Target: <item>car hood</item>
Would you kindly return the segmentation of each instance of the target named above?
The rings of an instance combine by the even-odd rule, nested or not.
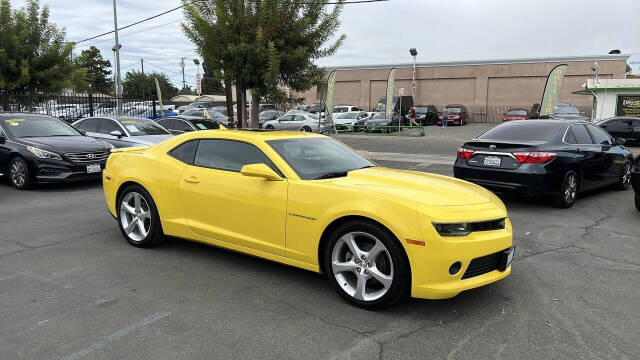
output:
[[[488,203],[492,201],[491,194],[488,190],[465,181],[446,176],[413,171],[386,168],[382,167],[374,167],[349,172],[347,176],[333,179],[325,180],[336,186],[349,187],[392,197],[398,198],[403,202],[409,203],[413,202],[417,205],[440,206],[461,206]]]
[[[144,145],[153,145],[161,142],[172,137],[174,135],[167,134],[165,135],[151,135],[135,136],[131,136],[127,138],[128,141],[139,144]]]
[[[104,142],[94,138],[80,135],[78,136],[65,136],[41,137],[19,138],[18,141],[24,145],[36,147],[45,150],[59,153],[76,152],[96,152],[111,149],[111,147]]]

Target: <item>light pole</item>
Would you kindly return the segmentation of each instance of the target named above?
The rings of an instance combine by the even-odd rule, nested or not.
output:
[[[197,66],[197,70],[196,87],[196,92],[199,97],[201,94],[201,84],[200,67],[200,63],[199,59],[193,59],[194,64]]]
[[[121,83],[120,64],[119,49],[120,51],[121,46],[119,43],[118,35],[117,12],[116,0],[113,0],[114,22],[115,44],[113,48],[115,55],[115,69],[116,103],[117,103],[118,115],[121,116],[122,114],[122,105],[121,101],[122,93]]]
[[[409,50],[412,57],[413,55],[413,60],[412,79],[412,95],[415,102],[416,90],[416,62],[417,50],[414,47]]]

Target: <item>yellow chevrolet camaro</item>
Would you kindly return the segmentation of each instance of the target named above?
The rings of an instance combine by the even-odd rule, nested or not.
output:
[[[148,148],[114,149],[103,173],[104,192],[108,209],[115,218],[125,239],[134,246],[147,247],[159,244],[166,235],[218,246],[313,271],[326,273],[338,293],[351,303],[364,308],[386,307],[408,296],[432,299],[450,298],[462,291],[494,282],[510,275],[513,255],[512,230],[505,206],[493,193],[470,183],[445,176],[380,167],[337,140],[321,135],[298,132],[213,130],[185,133]]]

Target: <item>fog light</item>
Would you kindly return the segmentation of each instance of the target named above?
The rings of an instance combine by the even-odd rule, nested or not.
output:
[[[458,261],[458,262],[453,263],[449,269],[450,276],[451,275],[456,275],[460,271],[462,263]]]

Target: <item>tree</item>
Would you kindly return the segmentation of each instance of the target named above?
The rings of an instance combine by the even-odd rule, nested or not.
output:
[[[185,86],[185,87],[178,91],[178,95],[196,95],[196,92],[188,85]]]
[[[144,74],[139,71],[133,70],[127,72],[122,83],[124,95],[131,98],[142,98],[142,87],[144,83],[146,94],[156,94],[156,87],[154,78],[158,79],[159,84],[162,95],[163,101],[165,101],[177,95],[179,91],[171,82],[166,74],[153,72]]]
[[[221,73],[215,71],[209,67],[207,61],[202,63],[204,73],[201,81],[202,93],[211,95],[216,94],[223,94],[225,91],[221,81]]]
[[[262,96],[273,97],[281,97],[283,92],[280,87],[287,84],[293,91],[303,92],[319,82],[324,75],[324,70],[315,64],[315,60],[335,53],[344,40],[344,35],[339,36],[336,41],[325,47],[325,43],[335,34],[339,25],[339,16],[345,0],[340,0],[329,12],[328,7],[329,0],[311,0],[303,2],[272,0],[209,0],[194,2],[184,0],[186,22],[182,24],[183,31],[196,46],[202,57],[225,75],[233,79],[239,92],[238,101],[242,102],[245,87],[252,90],[255,113],[251,117],[257,118],[257,105]]]
[[[99,49],[92,45],[90,48],[82,51],[75,61],[76,68],[85,70],[85,79],[91,86],[92,92],[107,94],[113,92],[113,82],[111,79],[111,65],[110,61],[103,58]]]
[[[74,70],[71,58],[72,44],[65,41],[65,32],[54,24],[49,22],[49,9],[47,5],[41,8],[38,0],[27,0],[25,7],[18,10],[11,10],[10,0],[0,0],[0,69],[0,88],[7,90],[18,90],[26,93],[41,92],[57,92],[72,85],[72,79],[78,75]]]

